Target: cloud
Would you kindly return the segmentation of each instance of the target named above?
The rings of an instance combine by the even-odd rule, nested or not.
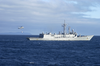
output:
[[[47,27],[48,24],[62,24],[65,19],[67,23],[80,24],[86,24],[90,25],[91,23],[91,25],[96,24],[100,24],[99,21],[100,19],[92,18],[83,17],[88,15],[84,13],[90,12],[94,11],[90,8],[92,7],[96,8],[96,5],[100,4],[100,0],[15,0],[17,1],[13,0],[0,0],[0,23],[3,22],[2,26],[7,26],[8,28],[10,27],[6,25],[8,24],[12,24],[11,27],[21,25],[23,25],[30,28],[28,29],[31,31],[33,30],[31,29],[32,27],[35,29],[39,29],[42,25],[42,27],[45,26]],[[41,28],[41,30],[43,29],[45,28]],[[34,25],[36,27],[33,27]],[[27,28],[26,32],[28,30]],[[55,26],[54,27],[55,29]]]
[[[6,1],[8,0],[4,1],[9,3],[5,4],[3,4],[2,3],[1,8],[4,8],[3,13],[5,12],[6,17],[7,15],[12,16],[16,16],[14,17],[18,16],[17,17],[23,16],[21,17],[25,16],[26,16],[26,17],[30,15],[32,17],[33,16],[34,17],[38,17],[36,16],[41,17],[42,16],[43,17],[47,17],[48,15],[52,17],[61,17],[59,16],[63,17],[61,16],[65,17],[66,14],[66,16],[71,14],[72,16],[71,12],[86,12],[91,10],[85,5],[87,4],[83,5],[79,5],[81,4],[83,3],[81,3],[77,5],[78,4],[68,3],[64,1],[66,0],[51,0],[48,2],[43,1],[45,0],[41,1],[43,0],[27,0],[29,1],[25,0],[21,0],[13,1],[12,0]],[[79,2],[81,1],[76,0]],[[12,3],[14,4],[11,4]],[[7,11],[4,11],[5,10]]]

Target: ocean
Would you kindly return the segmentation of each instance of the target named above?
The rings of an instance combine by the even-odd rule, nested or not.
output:
[[[100,66],[100,36],[94,36],[91,41],[31,41],[27,40],[27,37],[31,37],[33,35],[0,35],[0,66]]]

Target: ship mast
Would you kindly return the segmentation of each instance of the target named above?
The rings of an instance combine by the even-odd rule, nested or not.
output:
[[[65,36],[66,34],[66,26],[65,21],[64,19],[64,24],[62,25],[63,29],[63,32]]]
[[[70,33],[70,25],[68,29],[69,31],[69,35]]]

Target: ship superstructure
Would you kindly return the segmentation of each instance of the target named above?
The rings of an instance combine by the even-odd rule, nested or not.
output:
[[[77,36],[77,33],[73,31],[75,30],[70,31],[70,26],[68,29],[69,32],[67,34],[66,30],[66,26],[67,26],[65,23],[62,25],[63,29],[63,33],[59,32],[58,34],[53,33],[55,34],[50,33],[46,33],[45,35],[45,33],[41,33],[38,38],[34,37],[30,37],[27,39],[32,40],[41,40],[54,41],[87,41],[92,40],[90,39],[94,36],[93,35],[87,36]]]

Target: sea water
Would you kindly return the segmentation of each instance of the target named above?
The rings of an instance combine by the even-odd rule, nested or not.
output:
[[[31,37],[31,35],[0,35],[0,66],[100,66],[100,36],[94,36],[91,41],[31,41],[27,40],[27,37]]]

